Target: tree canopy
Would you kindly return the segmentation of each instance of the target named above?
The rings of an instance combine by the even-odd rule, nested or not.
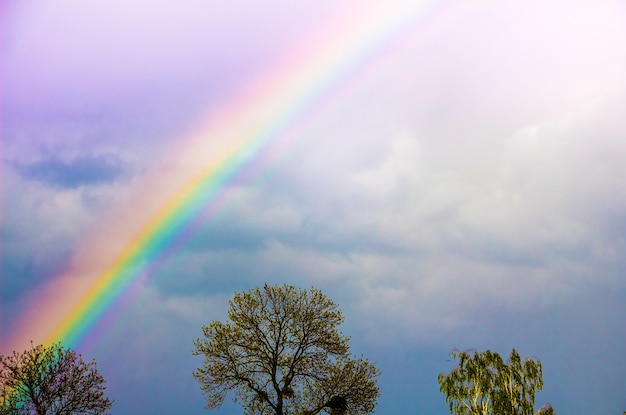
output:
[[[103,415],[112,405],[112,401],[104,396],[105,380],[97,370],[95,361],[86,364],[80,355],[68,348],[64,348],[59,344],[54,344],[48,347],[42,345],[34,346],[22,353],[15,352],[10,356],[0,355],[0,415],[26,415],[30,414],[41,415]]]
[[[323,412],[333,415],[348,414],[352,415],[365,414],[373,411],[379,394],[376,378],[381,373],[368,359],[351,356],[348,343],[349,339],[341,334],[338,329],[344,318],[337,305],[320,291],[313,288],[306,290],[287,285],[266,286],[235,294],[229,303],[228,322],[213,321],[202,329],[204,337],[196,340],[194,354],[204,356],[204,364],[194,374],[204,392],[209,410],[220,407],[228,392],[233,392],[234,398],[243,408],[246,414],[269,415],[313,415]]]
[[[448,374],[440,374],[438,380],[441,392],[445,394],[451,413],[458,415],[533,415],[534,407],[535,393],[543,388],[542,369],[541,362],[530,358],[522,359],[514,348],[506,364],[499,354],[488,350],[482,353],[452,351],[453,359],[458,359],[458,366]],[[550,405],[546,405],[537,413],[555,413]]]

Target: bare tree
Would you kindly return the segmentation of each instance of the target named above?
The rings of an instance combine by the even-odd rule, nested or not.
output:
[[[5,415],[97,415],[104,414],[112,405],[112,401],[104,396],[105,380],[97,370],[95,361],[86,364],[80,355],[68,348],[64,348],[59,344],[54,344],[48,347],[42,345],[34,346],[22,353],[15,352],[10,356],[0,355],[0,414]]]

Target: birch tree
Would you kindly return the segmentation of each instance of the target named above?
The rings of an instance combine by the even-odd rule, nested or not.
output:
[[[530,358],[522,359],[514,348],[506,364],[499,354],[488,350],[484,352],[464,352],[452,351],[452,357],[458,360],[458,365],[448,374],[439,374],[438,379],[441,392],[445,394],[451,414],[462,415],[533,415],[535,395],[543,387],[542,370],[541,362]]]

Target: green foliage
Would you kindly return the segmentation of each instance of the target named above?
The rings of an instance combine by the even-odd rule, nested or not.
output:
[[[209,410],[220,407],[228,392],[232,392],[246,414],[267,415],[299,414],[304,415],[315,415],[323,411],[331,415],[357,415],[372,412],[379,393],[375,378],[381,373],[367,359],[351,357],[347,338],[337,330],[344,319],[338,306],[317,289],[304,290],[291,286],[270,286],[266,284],[262,289],[256,288],[244,293],[237,293],[229,304],[228,323],[214,321],[203,327],[204,338],[196,339],[194,355],[204,355],[204,364],[194,374],[204,392]]]
[[[22,353],[14,352],[12,356],[0,356],[0,415],[68,415],[73,414],[96,415],[104,414],[111,406],[112,402],[104,396],[105,384],[104,378],[97,372],[95,360],[86,364],[80,355],[55,343],[49,347],[33,346]]]
[[[523,360],[514,348],[509,358],[508,362],[504,363],[500,355],[489,350],[481,353],[475,352],[464,352],[452,351],[453,359],[458,359],[458,366],[448,374],[439,374],[438,379],[441,392],[445,394],[451,413],[459,415],[533,415],[535,393],[543,387],[541,361],[528,358]],[[554,413],[550,406],[547,410],[552,412],[539,412],[543,414]]]

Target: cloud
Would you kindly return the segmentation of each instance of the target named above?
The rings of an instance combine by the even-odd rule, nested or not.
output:
[[[57,156],[53,156],[33,162],[7,161],[23,178],[38,181],[51,186],[64,189],[73,189],[83,186],[90,186],[111,183],[125,176],[127,169],[124,163],[118,156],[111,154],[101,154],[97,155],[84,155],[65,160]]]
[[[239,186],[223,217],[200,227],[187,245],[167,261],[155,283],[180,294],[216,285],[222,290],[243,289],[269,281],[288,281],[305,286],[312,284],[328,289],[356,318],[354,325],[373,342],[420,341],[415,333],[427,331],[440,340],[453,333],[465,333],[496,311],[528,315],[579,301],[593,282],[605,287],[616,284],[623,261],[617,254],[624,241],[623,189],[623,145],[615,131],[621,131],[621,117],[613,109],[619,99],[607,97],[594,108],[525,126],[508,125],[508,134],[489,138],[491,147],[479,141],[462,146],[463,152],[440,153],[432,137],[411,128],[400,129],[375,143],[347,139],[334,146],[329,137],[306,147],[306,156],[289,159],[272,175]]]
[[[28,303],[27,297],[33,293],[39,285],[65,271],[71,263],[81,241],[89,239],[89,232],[102,215],[119,201],[123,180],[103,182],[116,174],[118,160],[114,157],[77,157],[77,162],[63,162],[58,155],[41,161],[29,163],[6,161],[2,165],[2,188],[4,195],[12,195],[2,199],[2,226],[0,232],[2,247],[0,251],[1,267],[0,271],[2,288],[0,296],[6,309],[2,316],[9,321],[17,321],[16,316],[23,312],[19,305]],[[105,161],[94,169],[89,163],[95,160],[96,165],[99,161]],[[86,178],[72,176],[72,174],[82,175],[85,171],[89,172]]]

